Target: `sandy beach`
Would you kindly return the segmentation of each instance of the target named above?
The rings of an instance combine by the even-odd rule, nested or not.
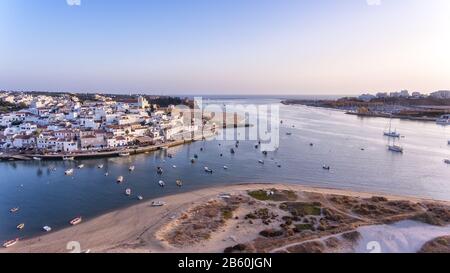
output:
[[[223,252],[227,247],[254,240],[258,243],[261,229],[268,228],[275,229],[279,223],[278,215],[284,219],[288,218],[288,213],[265,201],[255,202],[249,199],[248,192],[260,190],[274,189],[278,191],[295,192],[298,200],[316,200],[326,204],[335,199],[325,199],[320,196],[339,196],[362,199],[372,198],[374,194],[368,193],[282,184],[241,184],[235,185],[207,188],[195,191],[168,196],[158,199],[168,204],[161,207],[152,207],[151,202],[156,200],[149,200],[137,205],[102,215],[93,219],[84,219],[81,224],[33,238],[22,240],[12,247],[0,249],[0,253],[6,252],[13,253],[66,253],[79,250],[96,253],[101,252],[137,252],[141,253],[164,252]],[[223,212],[225,208],[230,210],[231,216],[224,220],[218,221],[212,232],[196,243],[177,244],[172,239],[181,232],[176,230],[179,226],[191,224],[192,217],[204,210],[209,210],[216,207]],[[357,226],[379,223],[377,219],[369,214],[365,216],[356,216],[346,212],[336,203],[331,207],[344,216],[353,219],[344,223],[347,228]],[[265,225],[259,224],[249,225],[255,221],[247,220],[250,212],[261,207],[265,206],[273,210],[275,215]],[[413,203],[432,203],[438,206],[450,206],[449,202],[429,200],[411,197],[376,194],[376,196],[388,200],[400,200]],[[222,203],[219,193],[226,193],[232,196],[237,196],[239,201],[234,203]],[[292,245],[304,238],[294,236],[288,239]],[[406,212],[400,215],[389,215],[390,217],[407,218]],[[70,247],[79,243],[80,249],[74,249]],[[335,234],[346,230],[336,230],[329,234]],[[310,236],[317,237],[317,234],[307,234]]]

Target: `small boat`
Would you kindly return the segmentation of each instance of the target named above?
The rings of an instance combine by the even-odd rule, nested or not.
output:
[[[157,167],[157,174],[162,175],[163,173],[163,169],[161,167]]]
[[[19,209],[20,208],[16,207],[11,209],[10,210],[11,213],[15,213],[19,211]]]
[[[330,166],[326,165],[324,165],[321,167],[325,170],[330,170],[331,169]]]
[[[266,151],[261,152],[264,154],[262,155],[267,155],[269,153]]]
[[[166,205],[166,203],[162,201],[153,201],[151,204],[151,206],[156,207],[160,207]]]
[[[226,170],[228,170],[228,166],[226,166],[222,167]]]
[[[389,145],[388,148],[389,151],[400,153],[403,153],[403,147],[396,145]]]
[[[391,131],[387,132],[384,132],[384,136],[392,137],[395,138],[399,138],[401,135],[395,131]]]
[[[106,171],[105,176],[109,176],[109,173],[107,172]]]
[[[17,229],[20,230],[24,229],[25,225],[26,224],[22,223],[18,225],[17,224]]]
[[[117,179],[117,183],[122,183],[124,181],[124,177],[123,176],[119,176]]]
[[[198,159],[198,155],[196,154],[194,154],[194,158],[197,159]]]
[[[40,161],[43,159],[39,157],[33,157],[33,160]]]
[[[8,248],[16,244],[19,240],[19,238],[16,238],[16,239],[5,242],[3,245],[4,248]]]
[[[254,149],[258,149],[259,147],[260,146],[256,144],[254,147],[256,148]]]
[[[161,180],[157,183],[161,186],[159,187],[164,187],[165,186],[165,182]]]
[[[232,147],[230,150],[231,154],[235,154],[235,151]]]
[[[174,168],[177,168],[177,166],[175,165],[171,166]]]
[[[208,168],[210,167],[204,167],[205,172],[210,173],[212,174],[213,172],[214,171]]]
[[[448,145],[450,145],[450,140],[448,140]]]
[[[130,173],[131,172],[135,170],[135,166],[130,166],[129,169]]]
[[[225,193],[221,193],[217,196],[220,198],[225,199],[230,199],[231,198],[231,194]]]
[[[132,189],[128,188],[125,190],[125,194],[128,196],[132,195],[131,194],[131,190]]]
[[[442,125],[449,125],[450,123],[450,114],[445,114],[447,115],[443,115],[435,121],[437,122],[435,123]]]
[[[178,187],[182,187],[183,185],[183,184],[182,180],[178,179],[177,181],[176,179],[176,184]]]
[[[195,163],[195,159],[191,159],[191,163],[194,164]]]
[[[291,136],[293,134],[291,132],[287,132],[286,134],[287,136]]]
[[[71,225],[76,225],[82,222],[82,217],[80,216],[78,217],[77,217],[73,219],[69,222]]]
[[[445,158],[444,163],[449,164],[450,164],[450,159],[446,159]]]
[[[204,148],[200,148],[200,151],[204,151]]]
[[[263,164],[264,164],[264,160],[259,160],[258,163]]]
[[[99,164],[97,167],[97,168],[101,169],[105,166],[103,164]]]
[[[222,153],[218,156],[223,157],[223,154]]]
[[[130,156],[130,153],[126,152],[122,153],[119,153],[119,156],[122,157],[126,157]]]
[[[310,143],[310,146],[313,147],[315,145],[312,143]]]
[[[49,226],[44,226],[43,229],[45,232],[49,232],[53,229]]]
[[[173,155],[172,154],[168,154],[169,159],[170,158],[173,158]]]
[[[277,167],[280,168],[283,166],[280,164],[278,164]]]
[[[80,169],[84,168],[84,164],[80,164],[82,165],[78,165],[78,169]]]
[[[143,200],[143,196],[140,195],[138,196],[137,197],[138,200]]]
[[[65,175],[67,175],[68,176],[73,174],[74,170],[73,169],[69,169],[65,171]]]
[[[72,157],[65,156],[64,158],[63,156],[63,160],[66,161],[72,161],[76,158]]]

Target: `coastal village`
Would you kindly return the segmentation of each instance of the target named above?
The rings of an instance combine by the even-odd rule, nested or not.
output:
[[[30,155],[36,159],[36,155],[48,156],[57,155],[71,156],[119,152],[127,150],[166,144],[191,138],[199,130],[203,130],[203,122],[184,118],[181,112],[176,110],[174,105],[161,106],[156,104],[152,104],[143,96],[121,96],[117,98],[106,95],[95,95],[89,100],[82,100],[75,94],[46,95],[16,92],[8,92],[2,91],[0,95],[0,102],[13,108],[17,107],[22,109],[15,111],[2,110],[0,117],[0,151],[4,155],[9,154],[29,156]],[[213,131],[213,125],[208,128]]]

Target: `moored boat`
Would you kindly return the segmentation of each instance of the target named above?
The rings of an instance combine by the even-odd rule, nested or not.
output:
[[[264,164],[264,160],[259,160],[258,163],[263,164]]]
[[[131,190],[132,189],[128,188],[125,190],[125,194],[128,196],[132,195],[131,194]]]
[[[76,225],[82,222],[82,217],[80,216],[78,217],[77,217],[73,219],[69,222],[71,225]]]
[[[143,200],[143,196],[140,195],[138,196],[137,197],[138,200]]]
[[[99,164],[98,166],[97,164],[97,168],[101,169],[105,166],[103,164]]]
[[[16,207],[11,209],[10,210],[11,213],[15,213],[19,211],[19,209],[20,208]]]
[[[126,152],[122,152],[124,153],[119,153],[119,156],[122,157],[126,157],[130,156],[130,153]]]
[[[73,169],[69,169],[65,171],[65,175],[70,176],[68,175],[72,175],[74,172],[74,170]]]
[[[22,223],[16,226],[18,227],[15,227],[19,230],[20,230],[24,229],[25,225],[26,224]]]
[[[40,161],[43,159],[39,157],[33,157],[33,160]]]
[[[213,170],[208,167],[205,166],[204,168],[205,172],[210,173],[212,174],[213,172]]]
[[[161,180],[157,183],[161,186],[159,187],[164,187],[165,186],[165,182]]]
[[[398,145],[389,145],[388,148],[388,150],[394,152],[399,153],[403,153],[403,147],[402,147]]]
[[[13,240],[6,241],[3,245],[4,248],[8,248],[16,244],[19,240],[19,238],[17,238]]]
[[[177,181],[176,179],[176,184],[178,187],[182,187],[183,185],[183,184],[182,180],[178,179]]]
[[[130,173],[131,172],[135,170],[135,166],[130,166],[129,169]]]
[[[49,226],[44,226],[43,229],[45,232],[49,232],[53,229]]]
[[[78,165],[79,170],[80,169],[84,168],[84,164],[79,164],[81,165]]]
[[[450,159],[446,159],[445,158],[444,163],[449,164],[450,164]]]
[[[443,115],[435,121],[437,122],[435,123],[442,125],[450,125],[450,114],[445,114],[447,115]]]
[[[76,159],[74,157],[64,156],[63,159],[65,161],[72,161]]]
[[[156,207],[160,207],[165,205],[166,203],[163,201],[153,201],[151,204],[151,206]]]
[[[117,179],[117,183],[122,183],[124,181],[124,177],[123,176],[119,176]]]
[[[327,165],[323,165],[322,168],[325,170],[330,170],[331,168],[331,167]]]

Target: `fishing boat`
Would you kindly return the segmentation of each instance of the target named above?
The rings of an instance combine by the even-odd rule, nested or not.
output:
[[[167,204],[163,201],[153,201],[151,204],[151,206],[156,207],[160,207],[165,205]]]
[[[227,193],[221,193],[217,196],[220,198],[225,199],[230,199],[231,198],[231,194]]]
[[[124,181],[124,177],[123,176],[119,176],[117,179],[117,183],[122,183]]]
[[[84,164],[80,164],[82,165],[78,165],[78,169],[80,169],[84,168]]]
[[[16,239],[5,242],[3,245],[4,248],[8,248],[16,244],[19,240],[19,238],[16,238]]]
[[[63,159],[65,161],[72,161],[76,159],[74,157],[64,156]]]
[[[44,226],[43,229],[45,232],[49,232],[53,229],[49,226]]]
[[[71,225],[76,225],[82,222],[82,217],[80,216],[78,217],[77,217],[73,219],[69,222]]]
[[[125,190],[125,194],[128,196],[132,195],[131,194],[131,190],[132,189],[128,188]]]
[[[178,187],[182,187],[183,185],[183,184],[182,180],[178,179],[177,181],[176,179],[176,184]]]
[[[212,175],[213,171],[212,169],[208,169],[210,168],[205,166],[204,168],[205,172],[210,173],[211,173]]]
[[[446,159],[445,158],[444,163],[449,164],[450,164],[450,159]]]
[[[138,196],[137,197],[138,200],[143,200],[143,196],[140,195]]]
[[[17,229],[20,230],[24,229],[25,225],[26,224],[22,223],[18,225],[17,224]]]
[[[435,121],[437,122],[435,123],[442,125],[449,125],[450,123],[450,114],[445,114],[447,115],[443,115]]]
[[[130,173],[131,172],[135,170],[135,166],[130,166],[129,169]]]
[[[161,180],[157,183],[161,186],[159,187],[164,187],[165,186],[165,182]]]
[[[15,213],[19,211],[19,209],[20,208],[16,207],[11,209],[10,210],[11,213]]]
[[[33,160],[40,161],[43,159],[39,157],[33,157]]]
[[[70,176],[68,175],[72,175],[74,172],[74,170],[73,169],[69,169],[65,171],[65,175]]]
[[[101,169],[105,166],[103,164],[99,164],[97,167],[97,168]]]
[[[124,153],[119,153],[119,156],[122,157],[126,157],[130,156],[130,153],[128,152],[122,152]]]

